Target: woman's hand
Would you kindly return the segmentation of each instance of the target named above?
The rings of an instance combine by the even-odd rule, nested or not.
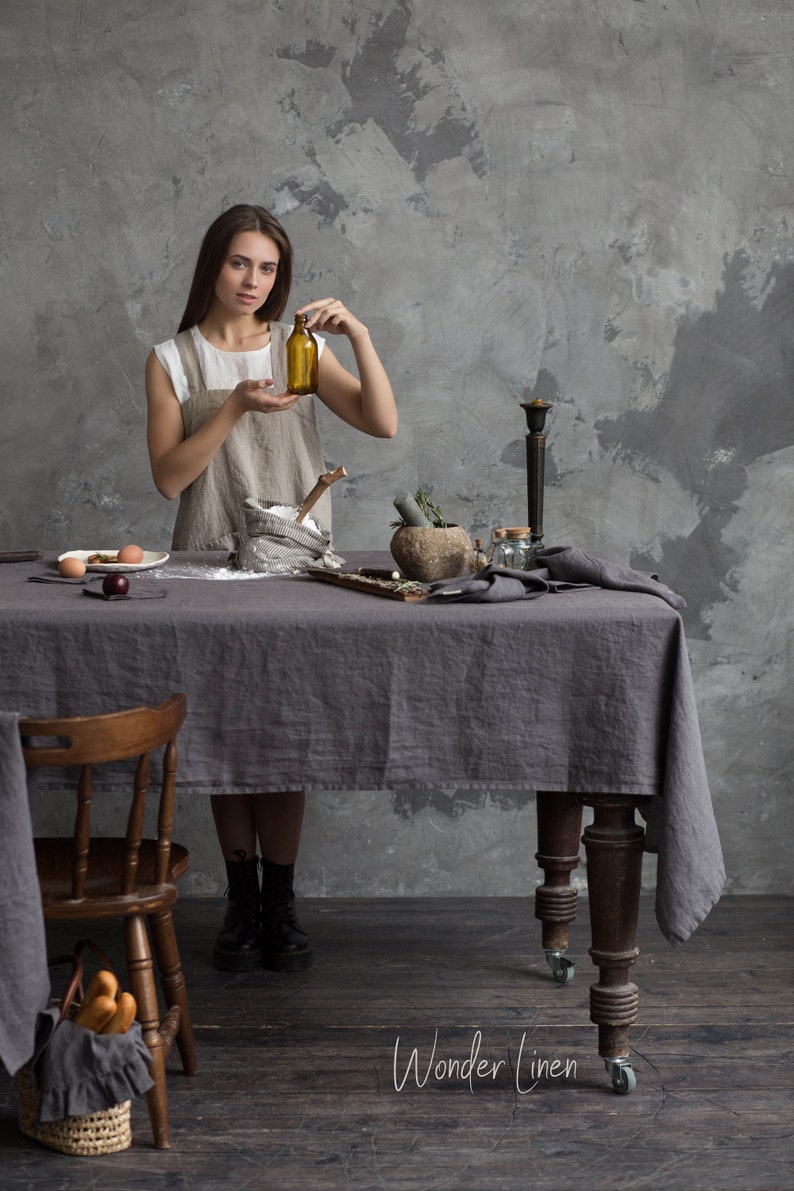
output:
[[[338,335],[342,334],[353,340],[368,335],[368,329],[338,300],[332,297],[308,303],[298,309],[295,313],[307,315],[305,325],[310,331]]]
[[[240,381],[228,398],[242,412],[251,411],[261,413],[279,412],[291,408],[299,399],[299,395],[286,392],[277,394],[267,391],[273,387],[272,379],[257,380],[246,380]]]
[[[326,344],[318,360],[319,381],[317,395],[328,408],[351,426],[376,437],[393,437],[397,430],[397,411],[391,384],[371,341],[368,328],[337,299],[328,298],[306,303],[295,312],[307,316],[305,324],[310,330],[335,335],[345,335],[349,340],[356,360],[359,376],[355,376],[344,368]]]

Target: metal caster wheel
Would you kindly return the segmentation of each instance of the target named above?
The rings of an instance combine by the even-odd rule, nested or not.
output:
[[[636,1076],[629,1061],[622,1059],[613,1060],[607,1059],[605,1065],[607,1072],[610,1076],[616,1094],[627,1095],[636,1089]]]
[[[553,978],[557,984],[566,984],[572,981],[574,976],[575,960],[571,958],[567,958],[562,951],[547,950],[545,953],[546,957],[546,961],[552,972]]]

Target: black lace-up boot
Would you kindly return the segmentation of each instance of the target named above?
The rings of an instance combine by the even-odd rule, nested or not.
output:
[[[298,971],[310,967],[312,960],[312,953],[308,936],[301,926],[296,916],[293,886],[294,865],[278,865],[262,858],[261,916],[262,928],[262,964],[266,969],[278,971]]]
[[[228,904],[222,929],[215,942],[213,950],[213,959],[215,967],[222,971],[243,971],[256,969],[262,965],[262,938],[260,924],[260,910],[258,868],[259,861],[257,856],[246,859],[246,852],[241,850],[236,853],[241,859],[226,862],[228,884],[226,892]]]

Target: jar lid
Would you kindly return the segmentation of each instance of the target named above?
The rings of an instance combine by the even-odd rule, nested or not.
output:
[[[506,529],[506,537],[511,540],[528,537],[531,533],[531,527],[511,527]]]

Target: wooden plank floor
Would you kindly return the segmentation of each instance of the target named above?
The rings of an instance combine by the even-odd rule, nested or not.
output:
[[[11,1080],[0,1081],[0,1184],[4,1188],[171,1188],[382,1189],[396,1191],[604,1188],[681,1191],[785,1191],[794,1187],[794,1033],[794,899],[725,898],[685,948],[671,949],[656,929],[651,901],[643,901],[636,981],[640,988],[640,1021],[631,1034],[637,1087],[629,1097],[615,1094],[597,1052],[596,1028],[589,1023],[588,990],[595,973],[589,960],[586,902],[572,930],[571,954],[579,959],[573,983],[558,987],[545,964],[530,898],[314,900],[302,904],[302,916],[315,944],[315,965],[307,974],[221,974],[209,966],[208,951],[223,909],[218,899],[184,899],[178,906],[178,930],[196,1029],[201,1074],[191,1080],[180,1074],[176,1052],[170,1058],[169,1089],[173,1149],[153,1150],[144,1101],[133,1104],[134,1146],[114,1157],[77,1159],[55,1154],[19,1134]],[[100,924],[91,933],[120,965],[117,936]],[[480,1076],[469,1085],[460,1068],[479,1041]],[[52,953],[77,940],[72,928],[50,933]]]

